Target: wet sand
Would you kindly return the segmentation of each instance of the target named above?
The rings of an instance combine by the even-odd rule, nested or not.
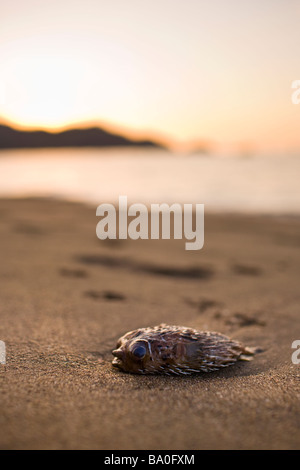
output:
[[[7,449],[249,449],[296,449],[300,447],[300,366],[292,363],[292,342],[300,338],[299,305],[300,243],[300,218],[206,214],[204,250],[185,252],[184,241],[101,241],[96,238],[96,207],[52,200],[22,200],[0,200],[0,229],[1,251],[0,276],[0,340],[5,341],[7,349],[7,366],[0,366],[0,449]],[[250,363],[241,362],[222,371],[188,377],[136,376],[117,371],[111,367],[111,352],[119,336],[135,328],[154,325],[162,322],[222,332],[250,346],[258,346],[264,350]]]

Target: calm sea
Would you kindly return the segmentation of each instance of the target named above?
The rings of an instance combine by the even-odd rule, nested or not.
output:
[[[0,156],[0,197],[41,196],[54,197],[86,202],[98,205],[104,202],[117,203],[119,195],[128,195],[128,202],[143,202],[148,204],[156,202],[205,203],[205,211],[214,211],[296,214],[300,214],[300,157],[292,156],[287,157],[255,156],[246,158],[215,155],[178,155],[159,150],[121,148],[119,149],[58,149],[1,151]]]

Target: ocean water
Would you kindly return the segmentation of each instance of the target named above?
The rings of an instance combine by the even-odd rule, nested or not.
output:
[[[205,211],[281,214],[300,214],[300,156],[266,156],[240,157],[213,155],[179,155],[156,149],[130,148],[102,149],[47,149],[0,151],[0,197],[14,197],[33,196],[52,197],[85,202],[98,205],[104,202],[117,203],[120,195],[127,195],[129,203],[142,202],[147,204],[156,203],[205,203]]]

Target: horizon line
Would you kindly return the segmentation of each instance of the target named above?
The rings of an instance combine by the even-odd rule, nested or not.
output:
[[[77,130],[93,128],[101,129],[115,135],[119,135],[125,138],[136,141],[145,140],[149,140],[170,150],[177,151],[185,150],[192,151],[199,149],[205,149],[210,151],[213,146],[213,143],[203,139],[180,142],[171,137],[154,130],[137,130],[113,123],[107,122],[108,121],[97,120],[75,121],[68,124],[55,126],[32,125],[24,124],[16,121],[12,121],[2,116],[0,118],[0,124],[14,129],[18,131],[29,132],[37,132],[42,131],[51,134],[58,134],[70,130]]]

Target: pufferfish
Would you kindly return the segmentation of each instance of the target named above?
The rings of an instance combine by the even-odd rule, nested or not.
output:
[[[252,360],[255,349],[248,348],[224,335],[216,332],[201,331],[191,328],[163,324],[153,327],[141,328],[127,333],[118,340],[116,349],[111,352],[115,356],[112,362],[113,366],[125,372],[137,374],[188,375],[203,372],[211,372],[231,365],[240,360]]]

